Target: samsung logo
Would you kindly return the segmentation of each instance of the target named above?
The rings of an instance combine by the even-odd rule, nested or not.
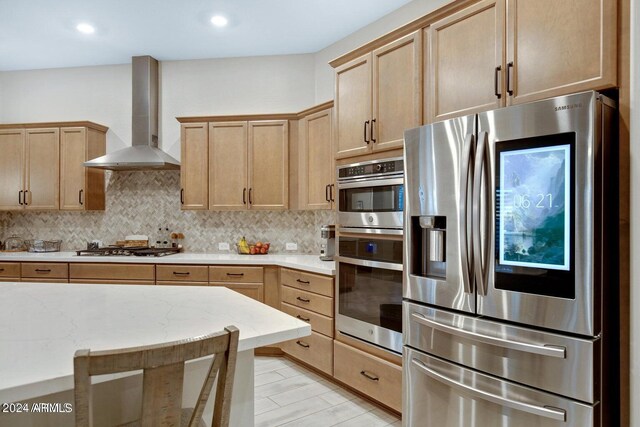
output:
[[[580,103],[576,103],[578,104],[571,104],[554,107],[555,112],[559,111],[570,110],[576,108],[582,108],[584,104]]]

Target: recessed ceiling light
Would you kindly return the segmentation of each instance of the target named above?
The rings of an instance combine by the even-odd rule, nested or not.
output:
[[[91,25],[87,23],[81,23],[76,26],[76,29],[80,32],[84,34],[92,34],[95,32],[95,28]]]
[[[213,25],[217,27],[223,27],[227,25],[229,20],[225,17],[221,15],[214,15],[210,20]]]

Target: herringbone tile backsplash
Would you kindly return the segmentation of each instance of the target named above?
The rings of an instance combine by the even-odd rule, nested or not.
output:
[[[319,254],[320,225],[334,223],[336,217],[332,211],[181,211],[179,200],[180,187],[178,171],[151,171],[147,172],[107,172],[106,211],[95,212],[0,212],[0,240],[15,234],[25,239],[59,239],[63,241],[62,250],[74,250],[85,248],[87,242],[97,238],[107,244],[120,240],[129,234],[146,234],[154,242],[160,238],[165,241],[166,232],[158,237],[158,227],[185,234],[183,244],[187,252],[218,252],[218,242],[228,242],[234,250],[233,244],[243,235],[250,241],[260,240],[270,242],[272,246],[271,253],[285,253],[285,242],[294,242],[298,244],[298,253]]]

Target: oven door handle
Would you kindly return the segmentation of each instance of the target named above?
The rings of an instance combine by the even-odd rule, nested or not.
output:
[[[397,177],[383,177],[374,179],[370,178],[363,178],[346,181],[338,182],[338,189],[362,188],[383,186],[404,185],[404,178],[395,176]]]
[[[512,341],[507,339],[499,338],[477,333],[452,326],[443,324],[428,318],[421,314],[415,312],[411,314],[411,319],[423,325],[455,336],[504,348],[521,351],[534,354],[564,359],[566,358],[566,347],[543,344],[535,344],[516,341]]]
[[[338,256],[334,258],[338,263],[342,263],[354,265],[367,267],[384,269],[398,271],[403,271],[403,267],[401,263],[396,263],[376,261],[365,260],[359,259],[349,258],[341,256]]]
[[[369,234],[374,234],[384,236],[384,235],[397,236],[401,236],[404,234],[402,229],[379,228],[357,227],[339,227],[338,230],[341,233],[346,233]]]
[[[411,364],[428,376],[452,388],[463,390],[468,394],[477,398],[497,404],[506,407],[543,417],[559,421],[566,422],[566,410],[545,405],[537,405],[518,401],[480,389],[476,386],[471,386],[454,380],[434,370],[418,359],[412,357]]]

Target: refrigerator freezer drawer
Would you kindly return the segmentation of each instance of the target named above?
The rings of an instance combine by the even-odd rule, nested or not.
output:
[[[599,404],[589,405],[519,385],[452,364],[409,348],[405,347],[404,351],[403,380],[403,426],[429,426],[448,427],[471,426],[533,427],[599,427],[600,409]]]
[[[601,339],[582,339],[520,327],[424,306],[405,301],[403,313],[404,319],[404,344],[450,361],[516,382],[589,403],[594,403],[600,399],[600,365]]]

